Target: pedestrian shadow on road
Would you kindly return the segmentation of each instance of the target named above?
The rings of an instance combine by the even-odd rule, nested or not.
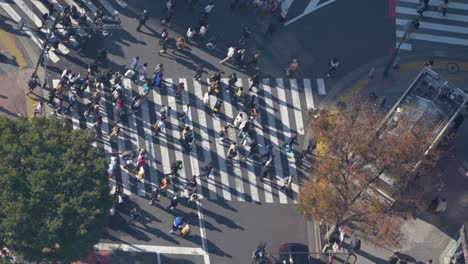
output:
[[[230,228],[233,229],[245,230],[244,229],[243,227],[238,225],[233,221],[229,218],[219,214],[215,213],[212,211],[204,209],[203,211],[205,218],[210,217],[218,223]],[[213,202],[216,203],[218,202]]]
[[[218,247],[215,243],[211,242],[212,241],[208,239],[206,240],[207,244],[208,252],[210,254],[214,254],[223,257],[232,258],[232,255],[230,255],[225,252]]]
[[[4,54],[2,52],[0,55],[0,62],[6,64],[13,65],[11,66],[19,67],[19,64],[17,62],[17,58],[14,56],[13,56],[10,58]]]
[[[2,112],[10,116],[14,117],[18,117],[18,114],[7,109],[2,106],[0,106],[0,112]]]

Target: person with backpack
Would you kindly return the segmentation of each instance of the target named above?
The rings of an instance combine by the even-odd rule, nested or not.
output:
[[[221,128],[218,133],[219,133],[219,136],[216,140],[216,141],[221,142],[223,142],[225,138],[225,136],[229,127],[230,126],[223,126],[225,127],[221,127]]]
[[[182,228],[184,222],[184,218],[180,216],[177,216],[174,221],[171,229],[169,232],[171,234],[175,233],[178,230]]]
[[[210,174],[213,168],[213,164],[211,162],[206,162],[203,167],[202,165],[201,171],[203,172],[199,175],[198,174],[198,178],[205,177],[209,177]]]
[[[215,117],[220,113],[221,107],[223,103],[222,99],[217,99],[217,100],[213,108],[213,113]]]

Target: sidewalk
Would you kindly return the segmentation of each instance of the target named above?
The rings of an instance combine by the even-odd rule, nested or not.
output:
[[[27,98],[26,94],[27,90],[27,82],[32,72],[32,70],[18,44],[17,39],[2,29],[0,29],[0,110],[0,114],[10,117],[16,117],[19,115],[32,115],[33,111],[33,101]]]
[[[414,219],[406,220],[402,228],[407,237],[402,247],[398,249],[372,245],[364,241],[360,251],[356,254],[358,258],[356,263],[362,264],[379,263],[386,263],[395,250],[409,256],[409,263],[424,263],[431,258],[434,263],[447,263],[447,254],[454,245],[459,235],[459,231],[463,223],[468,217],[468,200],[466,195],[468,188],[468,178],[464,176],[468,169],[468,122],[464,122],[457,132],[456,144],[434,169],[434,173],[443,174],[444,185],[439,186],[432,195],[446,198],[448,206],[446,211],[440,215],[436,215],[428,213],[422,213],[414,215]],[[390,108],[409,86],[429,58],[434,59],[435,63],[432,69],[448,80],[451,84],[468,92],[468,57],[459,56],[455,58],[443,57],[430,57],[423,54],[404,58],[400,60],[398,69],[392,69],[387,79],[382,77],[382,73],[390,58],[384,58],[368,64],[354,71],[335,84],[331,91],[318,107],[323,108],[336,105],[337,101],[347,102],[359,95],[366,97],[373,92],[379,97],[386,97],[386,108]],[[374,77],[370,80],[367,75],[372,67],[375,67]],[[462,112],[466,118],[467,111]],[[333,263],[343,263],[338,260]],[[345,244],[351,239],[347,238]]]

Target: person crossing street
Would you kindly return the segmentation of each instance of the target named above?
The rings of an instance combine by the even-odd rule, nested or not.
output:
[[[149,18],[147,14],[147,10],[143,10],[143,12],[139,15],[137,16],[138,22],[138,26],[136,30],[138,31],[142,31],[140,30],[142,26],[146,26],[146,22]]]

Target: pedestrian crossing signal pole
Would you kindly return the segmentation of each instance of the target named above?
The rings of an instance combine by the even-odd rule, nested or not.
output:
[[[416,20],[410,21],[405,25],[405,32],[403,37],[400,41],[395,51],[394,52],[392,57],[390,61],[386,66],[383,73],[383,77],[388,77],[388,76],[390,69],[394,63],[402,45],[406,42],[412,32],[416,30],[420,27],[420,24],[418,19],[414,19]]]
[[[41,52],[39,56],[35,67],[32,73],[31,78],[36,75],[37,72],[42,59],[43,59],[49,43],[51,37],[57,25],[60,20],[61,14],[62,16],[62,11],[59,11],[52,25],[49,30],[48,35],[47,33],[47,38],[44,42],[42,47]]]
[[[397,56],[403,43],[405,42],[407,38],[406,35],[408,34],[405,34],[401,41],[399,43],[395,51],[394,52],[390,61],[386,66],[384,70],[383,75],[384,77],[388,77],[389,72],[391,68],[394,63]]]

